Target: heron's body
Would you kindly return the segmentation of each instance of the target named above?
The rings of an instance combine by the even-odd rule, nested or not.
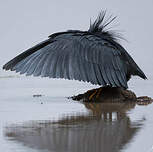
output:
[[[74,80],[80,80],[94,84],[98,84],[102,86],[118,87],[127,88],[127,81],[130,79],[131,75],[137,75],[146,80],[146,76],[126,51],[116,40],[114,35],[108,31],[104,31],[105,26],[110,23],[106,23],[103,25],[101,25],[105,15],[104,11],[90,27],[88,31],[71,30],[64,32],[51,34],[48,39],[33,47],[27,50],[13,59],[3,66],[4,69],[19,72],[22,74],[30,75],[47,77],[54,78],[62,78]]]

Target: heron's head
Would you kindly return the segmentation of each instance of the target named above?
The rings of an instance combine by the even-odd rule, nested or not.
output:
[[[111,15],[107,17],[106,16],[106,11],[101,11],[98,16],[96,20],[92,23],[90,21],[90,26],[88,32],[95,34],[109,41],[115,41],[115,43],[118,39],[122,38],[120,34],[113,30],[110,30],[111,27],[107,27],[116,19],[116,16],[112,17],[114,16]]]

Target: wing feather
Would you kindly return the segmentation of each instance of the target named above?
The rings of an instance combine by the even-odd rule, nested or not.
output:
[[[127,89],[127,83],[126,78],[125,69],[122,64],[121,66],[122,61],[121,63],[119,56],[118,58],[118,56],[115,56],[114,61],[115,63],[116,61],[116,68],[117,66],[118,70],[116,70],[117,77],[122,86],[126,87]]]
[[[54,40],[47,40],[51,42],[50,44],[45,44],[44,47],[36,48],[39,50],[35,51],[28,56],[27,53],[23,58],[21,53],[20,57],[21,59],[17,64],[15,61],[14,66],[9,65],[12,69],[22,74],[25,73],[28,75],[40,76],[44,77],[57,78],[62,78],[74,80],[80,80],[93,83],[91,84],[98,84],[104,86],[120,87],[127,88],[127,84],[126,75],[127,70],[123,63],[123,62],[120,56],[120,52],[116,49],[106,44],[105,40],[103,40],[93,35],[82,35],[64,34],[55,36]],[[49,38],[52,39],[54,38]]]
[[[32,65],[32,69],[34,67],[33,63],[36,62],[34,61],[38,59],[36,58],[40,58],[38,57],[42,55],[43,54],[39,53],[37,54],[25,61],[23,66],[20,66],[20,74],[23,74],[27,72],[28,68],[30,68]]]
[[[92,71],[91,72],[93,76],[94,80],[92,81],[96,84],[99,84],[99,86],[102,82],[103,86],[105,84],[101,81],[99,81],[98,77],[101,77],[98,72],[96,67],[96,70],[94,64],[90,63],[91,65],[91,69]],[[96,66],[97,68],[97,65]],[[101,83],[100,84],[100,82],[101,82]]]
[[[51,74],[50,73],[52,66],[51,67],[52,63],[51,65],[52,61],[52,58],[54,58],[53,52],[51,52],[48,56],[48,58],[47,58],[45,63],[44,64],[42,68],[40,76],[41,75],[43,77],[50,77]]]
[[[41,74],[42,69],[47,59],[49,54],[44,54],[38,63],[33,73],[34,76],[40,76]],[[27,71],[27,75],[30,75],[31,74],[30,70],[28,73]]]
[[[40,55],[38,54],[40,53],[36,52],[32,54],[26,58],[16,64],[12,69],[14,71],[19,72],[23,69],[24,65],[29,61],[27,60],[34,60],[32,59],[36,58],[36,56]]]
[[[109,72],[111,72],[111,75],[116,87],[120,86],[121,85],[117,77],[117,74],[116,73],[113,69]]]
[[[20,73],[20,74],[24,74],[25,73],[31,75],[32,75],[40,59],[41,59],[43,55],[41,52],[39,55],[29,62],[28,63],[26,66],[24,66]]]
[[[54,78],[56,78],[56,66],[58,58],[57,52],[56,54],[55,51],[52,55],[50,66],[49,64],[48,66],[43,68],[41,75],[44,77],[48,75],[46,75],[47,68],[50,68],[49,75],[49,77]]]
[[[78,56],[77,60],[79,68],[79,72],[81,76],[81,80],[83,81],[87,81],[87,79],[86,74],[84,69],[84,65],[83,61],[85,61],[80,59],[82,58]],[[82,57],[82,54],[81,55]]]
[[[69,79],[70,79],[69,72],[69,67],[68,69],[69,63],[69,52],[67,51],[66,50],[65,55],[64,68],[64,78]]]

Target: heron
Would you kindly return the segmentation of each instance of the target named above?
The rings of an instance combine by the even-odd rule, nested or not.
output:
[[[128,87],[127,82],[130,80],[131,76],[138,76],[143,79],[147,79],[144,73],[139,67],[133,59],[128,53],[118,40],[119,34],[109,29],[107,29],[108,25],[114,21],[116,17],[109,16],[106,20],[106,11],[101,11],[96,19],[93,23],[90,22],[89,29],[85,31],[77,30],[69,30],[62,32],[54,33],[50,35],[47,39],[40,43],[28,49],[11,60],[3,66],[3,69],[8,70],[19,72],[22,74],[45,77],[54,78],[62,78],[72,80],[77,80],[86,82],[90,82],[92,84],[99,85],[103,88],[107,87],[114,88],[120,88],[127,89]]]

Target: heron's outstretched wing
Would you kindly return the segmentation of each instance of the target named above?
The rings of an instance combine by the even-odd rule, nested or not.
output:
[[[4,65],[3,69],[19,72],[22,74],[38,76],[56,78],[63,78],[67,79],[84,81],[105,86],[109,85],[113,87],[120,87],[127,88],[126,71],[126,67],[122,61],[120,52],[103,40],[93,35],[73,34],[62,34],[50,39],[49,39],[26,51],[13,59],[5,65]]]

